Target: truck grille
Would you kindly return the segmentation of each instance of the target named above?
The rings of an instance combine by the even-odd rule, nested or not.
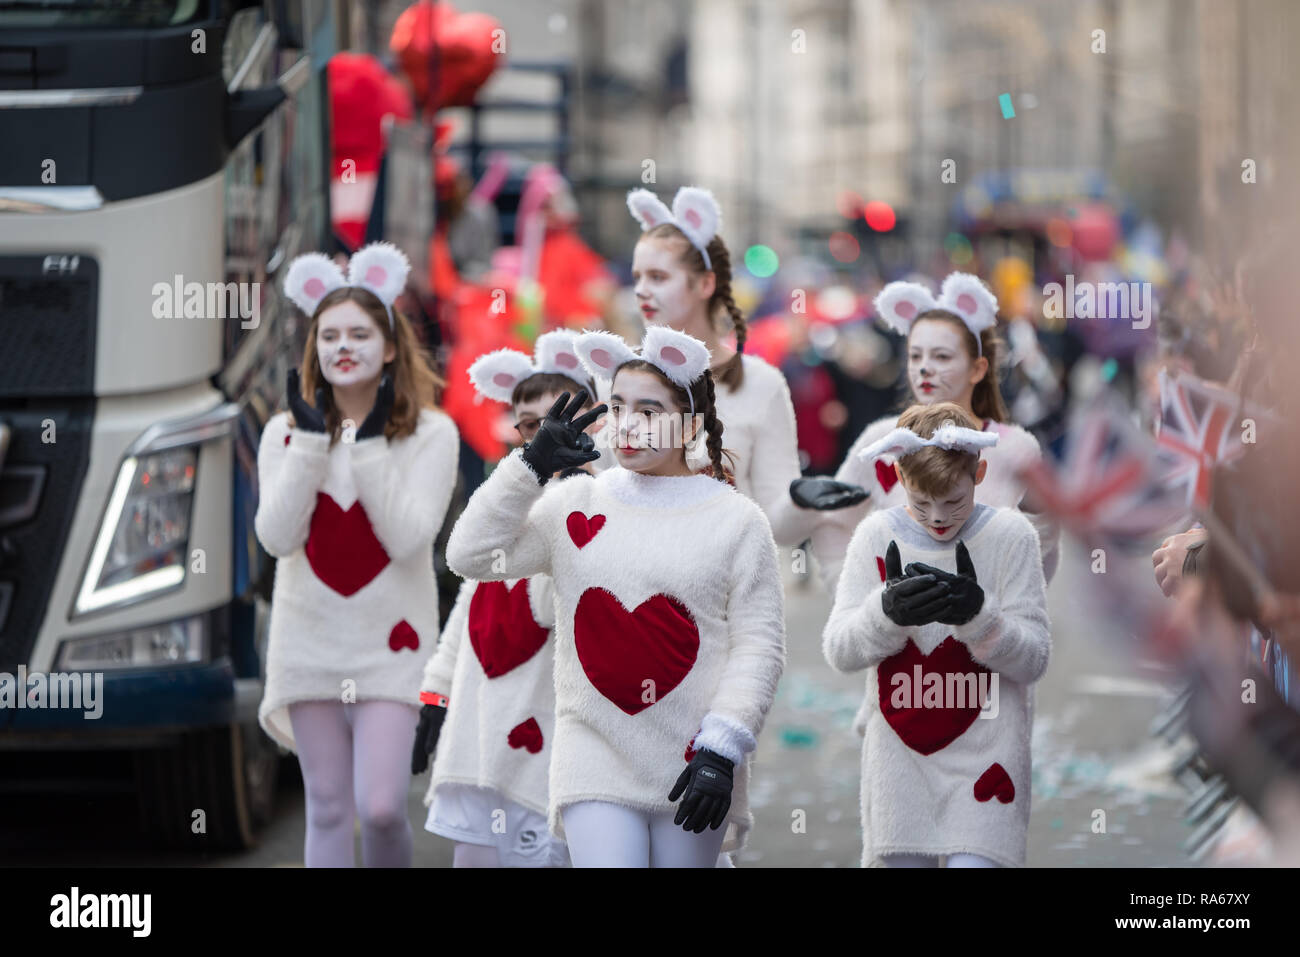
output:
[[[63,397],[86,397],[94,394],[94,363],[97,320],[98,264],[91,256],[63,253],[54,255],[0,256],[0,334],[5,344],[6,367],[0,377],[0,398]]]

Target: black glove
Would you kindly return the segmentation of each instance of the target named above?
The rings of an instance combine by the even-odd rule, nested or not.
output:
[[[789,485],[789,494],[794,503],[801,508],[828,511],[850,507],[859,503],[866,499],[869,493],[860,486],[823,477],[794,479]]]
[[[972,620],[984,604],[984,591],[978,584],[974,566],[964,543],[959,541],[956,548],[956,575],[949,573],[928,564],[916,562],[908,564],[906,572],[909,576],[931,576],[946,588],[947,596],[942,609],[934,620],[945,624],[962,625]]]
[[[421,707],[412,756],[411,769],[413,775],[422,773],[428,768],[429,756],[433,754],[447,711],[446,706],[440,705],[423,704]]]
[[[521,457],[537,475],[542,486],[558,471],[567,467],[578,466],[598,458],[601,454],[594,448],[594,440],[583,431],[608,410],[604,403],[574,419],[575,414],[590,398],[583,390],[570,403],[570,394],[566,391],[559,396],[545,417],[532,441],[524,445]]]
[[[395,396],[394,384],[391,374],[385,373],[381,380],[374,404],[371,410],[356,432],[355,439],[360,440],[383,435],[393,404]]]
[[[294,420],[294,427],[302,431],[323,433],[327,431],[324,416],[326,401],[326,390],[323,385],[317,388],[315,394],[316,404],[315,408],[307,404],[302,397],[299,371],[295,368],[290,368],[287,378],[287,401]]]
[[[926,624],[936,620],[936,614],[944,609],[948,593],[947,587],[932,575],[926,574],[905,577],[902,570],[900,554],[896,542],[891,540],[886,553],[886,587],[882,597],[882,608],[887,617],[900,626],[911,627]]]
[[[670,802],[682,798],[674,819],[674,824],[683,826],[684,830],[702,833],[706,827],[716,830],[722,825],[730,808],[733,785],[733,762],[709,750],[703,749],[696,751],[691,761],[679,776],[668,796]]]

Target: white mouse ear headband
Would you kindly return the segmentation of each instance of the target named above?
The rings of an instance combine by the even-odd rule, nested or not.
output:
[[[674,383],[687,391],[691,416],[695,413],[693,397],[689,388],[709,369],[711,356],[706,346],[695,338],[667,327],[657,326],[646,331],[639,354],[628,347],[621,337],[609,332],[595,331],[581,334],[576,340],[576,351],[583,364],[594,377],[611,381],[618,367],[629,361],[640,359],[650,363]]]
[[[575,347],[579,334],[568,330],[556,330],[539,336],[535,344],[535,360],[531,360],[523,353],[516,350],[503,348],[481,355],[468,369],[468,375],[477,392],[485,397],[505,403],[511,402],[515,387],[525,379],[537,374],[548,373],[559,374],[580,381],[582,365]]]
[[[379,298],[387,310],[391,329],[395,326],[392,304],[403,290],[410,270],[410,263],[404,253],[391,243],[377,242],[368,245],[357,251],[349,261],[347,278],[339,267],[324,254],[314,252],[297,256],[290,265],[284,283],[285,294],[309,316],[313,315],[323,298],[337,289],[349,286],[367,289]]]
[[[948,420],[927,440],[907,428],[896,428],[861,451],[858,456],[867,462],[886,454],[900,458],[930,446],[977,455],[980,449],[995,445],[999,439],[996,433],[979,431],[959,426]]]
[[[940,309],[956,314],[975,336],[978,354],[982,355],[981,331],[995,325],[998,308],[997,300],[979,278],[971,274],[955,272],[948,275],[943,282],[939,299],[935,299],[925,287],[913,282],[893,282],[886,285],[874,300],[877,313],[888,326],[904,336],[908,334],[916,317],[927,310]]]
[[[713,270],[707,248],[710,242],[720,230],[722,220],[720,207],[709,190],[698,187],[681,187],[674,198],[671,212],[650,190],[638,189],[629,192],[627,199],[629,210],[645,231],[664,223],[676,225],[703,257],[706,269]]]

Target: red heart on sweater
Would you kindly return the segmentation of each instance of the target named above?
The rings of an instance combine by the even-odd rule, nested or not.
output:
[[[967,647],[950,634],[928,655],[923,655],[910,637],[902,650],[881,662],[878,668],[878,692],[880,708],[888,723],[910,748],[927,755],[943,749],[967,730],[979,714],[979,674],[991,672],[971,657]],[[965,707],[913,707],[913,701],[922,700],[929,674],[939,674],[945,696],[947,694],[949,674],[975,675],[974,702]],[[896,691],[905,694],[906,707],[895,707],[891,700]],[[906,682],[893,682],[896,674],[905,675]],[[917,666],[919,666],[921,687],[917,688]],[[963,692],[970,683],[962,681]]]
[[[575,648],[584,671],[594,687],[625,713],[634,715],[661,700],[679,684],[693,667],[699,648],[699,631],[685,606],[678,599],[657,593],[629,612],[611,593],[592,587],[584,591],[579,600],[574,617]],[[651,690],[650,700],[645,700],[647,690]],[[648,689],[645,681],[654,682]]]
[[[887,578],[887,572],[885,560],[882,556],[876,556],[876,560],[879,574],[882,582],[885,582]]]
[[[685,762],[689,764],[693,759],[696,753],[696,749],[694,749],[693,744],[694,740],[701,733],[702,729],[701,727],[688,743],[684,755]]]
[[[508,734],[508,745],[514,749],[524,749],[533,754],[539,753],[543,747],[543,736],[539,725],[535,718],[532,717],[514,727]]]
[[[545,645],[549,631],[535,621],[528,598],[527,581],[523,578],[508,590],[503,581],[487,581],[479,583],[471,599],[468,617],[468,629],[472,647],[489,680],[504,675],[528,661]]]
[[[575,545],[580,549],[590,542],[605,524],[606,517],[600,514],[590,517],[579,511],[574,511],[568,515],[566,522],[568,532]]]
[[[389,564],[390,558],[376,536],[359,499],[345,511],[326,493],[318,492],[316,506],[311,518],[309,534],[304,550],[311,568],[323,583],[345,597],[351,596],[373,580]]]
[[[396,653],[405,648],[417,651],[419,647],[419,636],[406,620],[401,620],[392,630],[389,637],[389,648]]]
[[[887,464],[878,459],[875,463],[876,476],[881,487],[885,493],[889,492],[898,480],[897,474],[895,468],[892,464]]]
[[[996,796],[1001,803],[1007,804],[1013,802],[1015,795],[1015,787],[1008,774],[999,763],[993,763],[980,777],[974,784],[974,795],[977,801],[985,802]]]

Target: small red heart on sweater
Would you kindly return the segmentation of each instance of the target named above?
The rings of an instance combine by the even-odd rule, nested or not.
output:
[[[1008,774],[1000,764],[995,762],[986,770],[974,784],[974,795],[977,801],[986,802],[996,796],[1001,803],[1008,804],[1014,800],[1015,794],[1015,787]]]
[[[584,671],[594,687],[626,714],[634,715],[663,699],[687,676],[696,661],[699,645],[699,630],[682,602],[663,594],[656,594],[629,612],[610,592],[592,587],[581,594],[574,616],[575,648]]]
[[[503,581],[480,581],[472,597],[468,615],[468,631],[472,647],[487,677],[491,679],[504,675],[531,659],[546,643],[550,631],[536,623],[528,598],[527,580],[521,579],[509,590]]]
[[[346,597],[350,596],[372,581],[387,565],[391,559],[375,535],[369,519],[359,499],[345,511],[326,493],[318,492],[316,505],[311,518],[309,534],[304,549],[308,562],[319,579],[331,589]]]
[[[590,517],[579,511],[574,511],[568,515],[566,522],[568,532],[575,545],[580,549],[590,542],[605,524],[606,517],[600,514]]]
[[[290,444],[290,435],[286,434],[284,438],[284,445],[287,446]]]
[[[419,636],[406,620],[401,620],[392,630],[389,637],[389,646],[392,651],[398,652],[405,648],[415,651],[419,649]]]
[[[689,764],[697,752],[696,751],[693,746],[693,742],[702,730],[702,727],[692,738],[688,744],[684,753],[684,759]]]
[[[904,743],[917,752],[928,755],[945,748],[964,733],[979,716],[978,683],[980,673],[990,673],[988,669],[972,658],[966,645],[949,635],[928,655],[923,655],[910,637],[903,649],[880,663],[877,670],[879,703],[882,714]],[[927,675],[938,674],[945,692],[949,685],[947,675],[975,675],[976,692],[965,708],[915,706],[912,702],[919,699],[923,702]],[[896,708],[892,701],[896,688],[906,692],[906,706]],[[893,677],[902,673],[907,683],[896,682]],[[919,666],[921,688],[915,688]]]
[[[514,727],[508,734],[508,745],[514,749],[524,749],[533,754],[539,753],[543,747],[543,737],[540,727],[535,718],[531,717]]]
[[[876,556],[876,560],[881,581],[885,583],[887,576],[886,565],[884,557]]]
[[[891,464],[887,464],[880,460],[876,460],[875,465],[876,476],[880,485],[884,492],[888,493],[896,483],[898,479],[894,466]]]

